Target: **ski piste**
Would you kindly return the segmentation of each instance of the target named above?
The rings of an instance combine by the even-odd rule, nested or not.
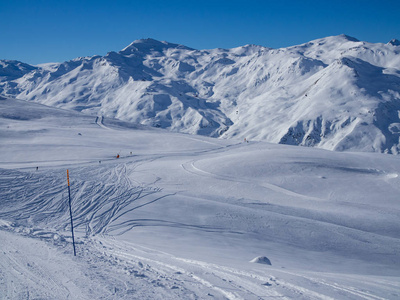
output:
[[[161,129],[150,128],[105,117],[99,127],[96,117],[4,97],[0,102],[0,229],[0,298],[9,299],[43,298],[52,299],[259,299],[265,297],[280,297],[292,299],[398,299],[399,281],[399,178],[400,162],[398,156],[373,153],[335,152],[239,139],[228,140],[174,133]],[[66,176],[66,169],[70,172],[71,200],[77,257],[73,256]]]

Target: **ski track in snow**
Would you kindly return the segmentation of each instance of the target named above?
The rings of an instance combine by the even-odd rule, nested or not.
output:
[[[14,235],[14,239],[10,239],[9,233],[0,230],[0,235],[2,238],[2,242],[0,246],[0,283],[3,289],[0,289],[0,299],[90,299],[82,285],[81,285],[68,274],[76,274],[77,270],[69,267],[64,261],[67,257],[56,255],[52,247],[42,247],[40,240],[30,238],[28,243],[20,243],[25,239]],[[51,264],[61,265],[62,267],[54,269]],[[33,246],[36,252],[30,252]]]
[[[129,299],[133,298],[168,299],[266,299],[272,298],[293,299],[337,299],[337,295],[349,299],[367,299],[376,300],[385,298],[376,295],[372,292],[337,283],[329,283],[324,279],[283,270],[274,269],[250,272],[211,263],[176,257],[169,254],[130,243],[118,241],[106,236],[99,235],[85,241],[78,249],[78,258],[70,262],[71,266],[69,270],[52,270],[48,264],[53,259],[61,262],[64,256],[71,254],[70,243],[54,243],[57,247],[64,250],[64,254],[59,253],[55,256],[51,244],[47,243],[47,248],[37,247],[41,251],[47,249],[44,257],[28,258],[23,249],[15,247],[11,241],[0,246],[1,253],[5,255],[1,260],[0,281],[5,288],[6,293],[0,294],[5,299],[54,299]],[[393,282],[378,281],[374,278],[369,284],[375,284],[377,287],[384,284],[391,285],[391,289],[395,290],[399,288],[400,284],[394,285]],[[93,289],[91,296],[83,293],[84,288]],[[287,274],[297,279],[289,281],[282,278]],[[73,279],[75,273],[80,273],[79,282]],[[94,291],[99,284],[103,284],[101,291]],[[31,243],[26,243],[24,247],[31,247]],[[0,230],[0,235],[4,236],[4,232]],[[7,270],[5,275],[1,270]]]
[[[110,234],[121,234],[147,220],[131,220],[123,222],[118,221],[128,212],[153,203],[167,196],[157,187],[142,187],[131,181],[129,175],[135,164],[123,163],[110,167],[89,168],[70,169],[75,178],[71,183],[74,191],[72,198],[75,229],[81,235],[77,242],[86,244],[87,263],[101,259],[114,266],[114,270],[121,270],[134,277],[134,281],[144,281],[143,285],[153,288],[156,286],[164,290],[177,292],[175,296],[195,299],[200,295],[217,299],[254,299],[277,298],[318,299],[335,299],[325,294],[342,294],[349,298],[374,299],[385,299],[370,292],[364,292],[352,287],[327,282],[323,280],[276,269],[269,275],[248,272],[209,263],[175,257],[166,253],[129,245],[110,239]],[[68,225],[62,227],[58,224],[68,224],[68,207],[64,173],[56,170],[34,173],[26,173],[13,170],[0,169],[0,192],[9,200],[1,203],[0,220],[18,220],[19,223],[12,223],[9,227],[28,236],[51,240],[59,234],[64,234],[66,241],[70,241],[67,231]],[[29,293],[36,293],[18,280],[18,274],[23,275],[30,285],[41,287],[37,293],[49,290],[48,295],[67,295],[65,299],[70,298],[66,283],[54,280],[46,275],[46,271],[32,265],[15,256],[7,256],[6,260],[2,260],[2,269],[10,270],[14,275],[2,275],[6,283],[7,297],[11,299],[29,299]],[[237,179],[227,176],[220,176],[197,169],[192,160],[181,165],[185,170],[202,176],[211,176],[218,179],[231,181]],[[287,273],[308,283],[302,286],[291,283],[276,276],[283,273]],[[267,187],[291,196],[305,197],[278,187],[262,184]],[[112,275],[112,284],[128,286],[124,279],[117,284],[118,276]],[[104,254],[97,258],[87,252],[93,251]],[[3,251],[17,251],[10,246]],[[315,291],[303,286],[315,286]],[[129,291],[135,293],[127,287],[124,292]],[[120,295],[116,288],[115,295]],[[245,179],[240,182],[249,183]],[[85,236],[90,238],[85,241]]]
[[[136,156],[122,156],[118,161],[111,158],[100,163],[89,159],[72,161],[73,167],[69,168],[71,179],[71,196],[78,254],[77,258],[71,258],[72,248],[70,231],[66,169],[59,166],[44,167],[34,173],[23,169],[0,169],[0,236],[4,238],[0,244],[0,298],[9,299],[206,299],[265,299],[272,298],[295,299],[397,299],[400,288],[399,278],[306,272],[300,269],[289,269],[273,266],[247,265],[243,268],[228,265],[182,257],[123,240],[124,235],[134,229],[158,227],[173,228],[184,231],[226,234],[238,233],[227,223],[220,227],[197,222],[135,216],[136,212],[153,207],[176,196],[186,195],[179,190],[164,190],[166,179],[151,169],[148,174],[143,169],[170,160],[168,167],[174,167],[185,175],[191,174],[215,181],[256,185],[286,197],[323,203],[326,199],[304,195],[261,180],[252,180],[203,170],[196,165],[207,155],[223,155],[247,146],[242,143],[224,144],[210,140],[201,141],[207,147],[193,150],[176,148],[169,151],[152,152]],[[354,208],[375,209],[367,204],[336,202]],[[346,235],[357,230],[341,231],[332,223],[327,222],[333,233]],[[278,211],[283,217],[275,221],[277,227],[292,220],[282,211]],[[102,117],[98,117],[96,123],[100,130],[115,130],[106,126]],[[304,223],[320,226],[319,221],[306,218]],[[365,238],[368,244],[371,240],[369,236],[353,234],[355,238]],[[195,138],[184,135],[180,139],[200,142]],[[250,219],[257,215],[252,212],[243,217]],[[36,247],[37,252],[32,258],[31,247]],[[389,175],[385,180],[396,180],[396,176]],[[138,174],[150,175],[144,181]],[[232,204],[220,202],[218,208]],[[393,248],[383,248],[385,255]],[[263,235],[272,234],[264,231]]]
[[[276,298],[286,298],[283,294],[279,293],[275,288],[281,286],[287,291],[293,294],[293,296],[299,296],[303,293],[308,295],[312,299],[332,299],[321,294],[284,282],[278,282],[274,276],[261,276],[213,264],[186,259],[178,258],[165,253],[141,247],[134,247],[116,243],[108,240],[100,239],[102,245],[109,248],[110,253],[116,257],[130,261],[137,261],[144,262],[159,272],[176,274],[181,281],[194,281],[201,286],[212,289],[214,297],[216,292],[226,299],[253,299]]]
[[[89,168],[80,169],[78,177],[74,174],[76,179],[71,181],[71,187],[73,191],[71,197],[74,220],[74,225],[78,231],[84,231],[86,237],[93,234],[106,233],[120,229],[117,222],[120,217],[130,211],[157,201],[166,195],[156,196],[160,192],[158,188],[135,186],[126,175],[126,164],[114,166],[109,170],[103,168],[94,171]],[[31,174],[10,170],[0,169],[0,191],[9,201],[2,203],[0,219],[13,219],[24,220],[23,225],[45,225],[50,228],[54,226],[57,230],[66,229],[57,227],[60,219],[67,219],[69,213],[67,204],[66,183],[66,175],[58,171],[51,171],[44,174]],[[101,182],[87,179],[97,175],[92,172],[100,174]]]
[[[103,120],[103,116],[100,116],[96,117],[95,123],[99,126],[104,129],[111,130],[110,128],[104,125]]]
[[[142,276],[151,278],[156,274],[161,274],[174,280],[174,284],[189,290],[208,290],[207,294],[217,299],[264,299],[273,298],[296,299],[336,299],[337,296],[329,296],[340,294],[348,299],[367,299],[376,300],[385,298],[375,295],[372,291],[363,290],[347,285],[327,282],[324,278],[317,278],[312,275],[303,275],[280,269],[265,270],[261,272],[250,272],[211,263],[176,257],[169,254],[144,247],[101,237],[97,237],[93,242],[99,251],[104,251],[111,257],[132,265],[147,266],[142,269]],[[374,280],[368,283],[378,286],[388,284],[395,291],[400,284],[394,285],[393,282],[378,281]],[[297,285],[282,278],[284,274],[289,274],[296,278]],[[313,287],[314,289],[307,288],[303,286]]]
[[[239,182],[247,184],[257,184],[267,189],[271,190],[290,196],[308,200],[313,200],[320,201],[324,199],[322,199],[309,196],[300,194],[267,182],[262,182],[254,180],[250,180],[240,179],[226,175],[214,174],[210,172],[205,171],[195,166],[195,161],[191,161],[181,165],[184,170],[193,174],[201,176],[211,177],[216,179],[223,180],[231,182]]]

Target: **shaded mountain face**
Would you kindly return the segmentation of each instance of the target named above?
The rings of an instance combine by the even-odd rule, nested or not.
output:
[[[0,60],[0,82],[12,81],[13,80],[19,78],[32,71],[36,69],[36,67],[17,61],[11,60]]]
[[[180,45],[148,39],[135,41],[123,50],[102,56],[85,57],[66,62],[31,66],[15,61],[0,61],[0,94],[83,112],[88,114],[105,116],[185,133],[206,135],[214,137],[262,140],[277,143],[318,147],[331,150],[373,151],[397,154],[400,150],[400,48],[396,39],[386,44],[371,44],[343,35],[315,40],[305,44],[286,48],[274,49],[251,45],[230,49],[196,50]]]

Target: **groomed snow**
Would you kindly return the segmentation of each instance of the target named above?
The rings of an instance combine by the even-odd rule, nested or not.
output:
[[[285,299],[398,299],[400,295],[400,204],[398,197],[400,190],[400,157],[374,153],[331,152],[324,150],[231,139],[227,140],[173,133],[160,129],[152,129],[104,117],[93,117],[18,100],[1,98],[0,106],[0,299],[263,299],[280,297]],[[77,253],[74,258],[70,230],[66,173],[68,168],[70,175]]]

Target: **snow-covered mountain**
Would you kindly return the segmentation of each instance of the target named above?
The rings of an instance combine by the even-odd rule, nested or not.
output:
[[[288,144],[310,146],[339,151],[349,150],[382,152],[396,154],[400,152],[400,50],[399,41],[393,40],[386,44],[374,44],[360,41],[345,35],[317,39],[302,45],[279,49],[274,49],[251,45],[230,49],[196,50],[180,45],[148,39],[135,41],[119,52],[111,52],[104,56],[83,57],[67,62],[31,66],[15,61],[0,61],[0,94],[91,114],[111,117],[181,132],[227,138],[234,137]]]

